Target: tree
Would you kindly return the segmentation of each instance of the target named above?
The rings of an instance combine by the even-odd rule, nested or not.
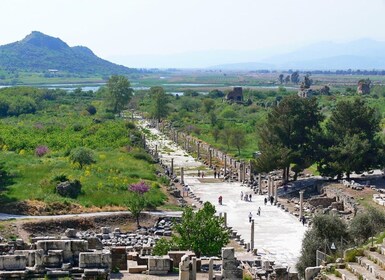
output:
[[[365,242],[372,236],[372,247],[373,245],[373,236],[381,232],[385,227],[385,217],[384,213],[376,209],[371,207],[367,211],[359,213],[352,219],[350,225],[349,230],[350,234],[355,240],[356,244],[360,245]]]
[[[290,75],[287,75],[285,78],[285,84],[288,84],[290,81]]]
[[[240,152],[241,148],[245,147],[246,143],[246,134],[244,130],[240,128],[232,128],[230,131],[230,142],[232,146],[236,147],[238,151],[238,155],[240,155]]]
[[[215,101],[213,99],[209,99],[207,98],[202,100],[202,107],[205,113],[208,113],[215,108]]]
[[[194,251],[198,258],[202,255],[209,256],[216,256],[220,254],[221,248],[229,242],[229,231],[224,225],[224,219],[215,215],[216,211],[214,206],[210,202],[205,202],[202,208],[195,213],[191,207],[185,208],[182,215],[182,222],[174,225],[174,229],[176,234],[173,238],[175,244],[182,250],[190,250]]]
[[[130,83],[126,77],[117,75],[112,75],[109,79],[107,83],[108,95],[108,100],[109,106],[113,113],[120,113],[126,106],[129,102],[133,94],[133,90],[130,86]]]
[[[211,133],[214,139],[214,140],[216,144],[220,136],[221,131],[220,130],[218,127],[215,127],[211,129]]]
[[[150,188],[144,181],[138,182],[140,183],[130,185],[128,189],[130,193],[130,195],[127,200],[126,203],[128,209],[132,214],[136,220],[137,224],[137,227],[140,228],[139,218],[141,213],[145,208],[149,206],[149,192]]]
[[[91,115],[95,115],[97,111],[98,110],[94,107],[96,106],[90,105],[88,105],[86,109],[87,112]]]
[[[169,101],[167,96],[163,88],[159,86],[155,86],[150,88],[150,97],[152,101],[151,108],[151,117],[155,118],[156,119],[160,122],[162,118],[166,117],[168,114],[168,110],[167,105]]]
[[[80,167],[80,169],[82,169],[84,165],[88,165],[94,163],[95,163],[94,154],[92,150],[88,148],[84,147],[79,147],[77,148],[76,148],[71,151],[70,158],[73,163],[78,163]]]
[[[292,73],[290,79],[292,83],[297,84],[299,83],[300,79],[298,71],[296,71]]]
[[[279,80],[280,84],[283,84],[284,79],[284,75],[282,74],[279,75]]]
[[[300,275],[304,275],[306,267],[316,266],[316,250],[324,251],[324,253],[329,253],[328,250],[333,242],[341,241],[341,238],[347,238],[348,236],[347,226],[339,217],[330,215],[318,215],[313,218],[313,225],[305,234],[303,241],[302,240],[301,254],[296,267]]]
[[[266,120],[260,128],[258,132],[259,138],[259,148],[261,152],[261,156],[257,159],[257,169],[261,172],[268,172],[277,169],[283,169],[283,177],[286,182],[288,180],[290,165],[298,166],[294,171],[298,172],[309,165],[316,160],[315,156],[317,153],[318,136],[321,130],[320,123],[323,118],[315,98],[309,99],[304,99],[297,96],[288,96],[283,98],[279,105],[273,107],[272,111],[268,115]]]
[[[384,146],[377,133],[381,130],[380,125],[380,117],[377,111],[373,108],[369,107],[363,99],[359,98],[352,100],[343,100],[338,102],[330,118],[326,124],[326,132],[323,140],[321,157],[318,163],[318,169],[322,175],[342,178],[344,172],[348,178],[353,171],[358,173],[372,169],[381,167],[383,163]]]

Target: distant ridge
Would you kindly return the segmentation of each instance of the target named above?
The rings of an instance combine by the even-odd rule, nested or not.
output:
[[[224,64],[208,67],[214,69],[252,70],[266,69],[271,70],[286,70],[290,69],[305,70],[344,70],[351,69],[370,70],[374,69],[381,70],[385,70],[385,42],[368,39],[362,39],[345,43],[322,42],[298,49],[299,50],[272,56],[259,60],[250,58],[249,62]]]
[[[134,69],[128,68],[124,66],[115,64],[97,57],[88,47],[80,46],[70,47],[60,39],[49,36],[38,31],[34,31],[23,39],[23,40],[0,46],[0,68],[20,71],[37,72],[47,71],[53,69],[60,71],[81,74],[99,74],[103,75],[122,74],[128,74],[137,71]]]

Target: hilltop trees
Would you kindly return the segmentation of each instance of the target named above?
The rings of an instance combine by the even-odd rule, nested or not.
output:
[[[133,90],[130,86],[130,83],[127,78],[123,76],[114,75],[109,78],[107,83],[108,95],[108,105],[110,110],[114,113],[119,113],[126,107],[130,100],[133,94]]]

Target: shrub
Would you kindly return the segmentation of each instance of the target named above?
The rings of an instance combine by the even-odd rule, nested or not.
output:
[[[86,111],[91,115],[95,115],[97,111],[95,107],[96,106],[90,105],[86,108]]]
[[[43,145],[41,145],[37,147],[36,146],[35,153],[38,157],[41,157],[48,153],[49,151],[48,147]]]

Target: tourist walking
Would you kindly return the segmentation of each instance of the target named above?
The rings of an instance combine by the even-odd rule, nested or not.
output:
[[[218,201],[219,205],[222,205],[222,196],[219,196]]]
[[[252,194],[249,194],[249,200],[251,203],[252,199]]]
[[[274,197],[272,196],[270,196],[270,201],[271,205],[272,205],[274,201]]]
[[[264,205],[268,204],[267,203],[267,198],[265,196],[264,201]]]
[[[249,221],[251,224],[252,218],[252,213],[250,211],[248,218],[249,216]]]
[[[243,200],[243,191],[241,191],[241,200]]]
[[[257,213],[258,216],[260,216],[261,208],[259,206]]]

